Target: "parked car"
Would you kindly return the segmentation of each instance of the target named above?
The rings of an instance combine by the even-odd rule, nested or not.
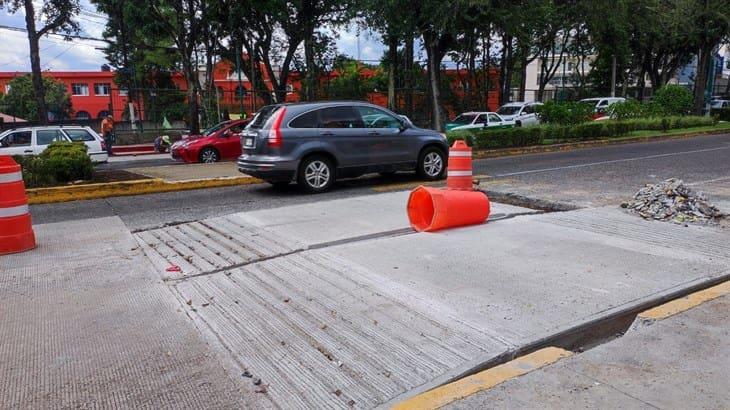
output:
[[[43,126],[18,128],[6,131],[0,134],[0,154],[7,155],[39,155],[54,141],[83,142],[88,148],[88,154],[93,162],[108,162],[108,156],[103,138],[89,127],[81,126],[66,126],[57,125],[53,126]]]
[[[712,100],[710,103],[712,109],[729,108],[730,108],[730,100],[726,100],[716,99],[717,100]]]
[[[180,160],[190,163],[198,162],[205,163],[211,163],[219,161],[222,159],[235,159],[241,155],[240,135],[244,128],[248,124],[249,120],[232,120],[219,123],[214,126],[207,129],[201,134],[184,136],[183,139],[172,144],[170,148],[171,155],[173,159]]]
[[[579,103],[589,105],[593,107],[594,114],[593,117],[594,120],[601,119],[606,119],[608,116],[608,107],[616,103],[621,103],[626,102],[626,99],[622,97],[600,97],[598,98],[588,98],[580,100],[579,99]]]
[[[504,120],[511,121],[515,121],[515,126],[519,127],[522,126],[526,126],[539,125],[540,120],[535,109],[543,103],[537,102],[510,102],[500,107],[496,113]]]
[[[498,114],[494,112],[466,112],[459,115],[453,120],[445,124],[446,131],[485,128],[510,128],[515,127],[516,124],[514,120],[507,120],[503,118]]]
[[[387,109],[363,102],[318,102],[263,106],[244,131],[242,138],[243,152],[238,161],[238,168],[240,172],[265,180],[274,185],[283,185],[295,181],[307,192],[316,193],[328,190],[337,179],[358,176],[369,173],[391,174],[398,171],[416,171],[423,179],[430,180],[440,179],[444,176],[447,164],[448,146],[446,139],[436,131],[418,128]]]

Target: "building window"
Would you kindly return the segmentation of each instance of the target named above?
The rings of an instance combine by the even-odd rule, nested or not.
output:
[[[240,85],[239,84],[236,88],[235,92],[236,98],[240,99],[244,97],[246,94],[246,90],[244,86]]]
[[[99,112],[97,116],[98,119],[102,119],[110,115],[109,111],[105,110],[103,110]]]
[[[79,111],[78,113],[77,111],[76,118],[78,120],[87,120],[91,119],[91,117],[89,113],[85,111]]]
[[[10,84],[6,84],[5,87],[5,92],[6,94],[10,92],[11,88],[12,88]]]
[[[97,83],[95,84],[94,85],[95,95],[100,96],[106,96],[110,95],[111,89],[111,85],[108,83]]]
[[[76,83],[72,84],[72,95],[75,96],[88,96],[89,94],[89,88],[88,84],[87,84]]]

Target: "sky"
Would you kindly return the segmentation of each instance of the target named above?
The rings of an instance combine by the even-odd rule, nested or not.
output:
[[[66,41],[61,36],[45,36],[40,43],[42,70],[65,71],[96,71],[106,62],[103,52],[98,49],[104,46],[103,42],[82,40]],[[0,54],[0,72],[30,71],[29,50],[28,41],[25,32],[12,31],[0,28],[0,40],[3,50]],[[82,12],[76,19],[80,24],[83,36],[101,38],[105,23],[105,18],[97,13],[94,6],[90,4],[89,0],[81,0]],[[383,46],[377,34],[363,32],[360,36],[360,59],[365,60],[379,60],[383,52]],[[336,43],[339,52],[347,54],[353,57],[357,57],[358,51],[358,40],[356,31],[354,27],[339,31]],[[14,14],[10,14],[3,8],[0,12],[0,26],[7,26],[25,28],[24,13],[20,10]]]

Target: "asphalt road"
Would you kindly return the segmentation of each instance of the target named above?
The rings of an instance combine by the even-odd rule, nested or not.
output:
[[[579,206],[617,205],[645,184],[673,177],[681,178],[704,192],[726,212],[730,211],[730,134],[635,144],[628,144],[561,152],[507,157],[474,161],[474,173],[481,176],[481,186],[490,191],[516,194]],[[192,220],[223,214],[368,194],[380,191],[409,189],[419,183],[414,175],[401,174],[388,178],[368,176],[339,183],[337,188],[331,192],[318,195],[303,195],[294,186],[277,190],[265,184],[168,193],[32,206],[31,211],[35,223],[46,223],[67,220],[118,215],[133,230]],[[149,160],[140,159],[126,166],[139,166]],[[116,162],[108,165],[118,169],[123,168],[125,163]],[[163,159],[150,159],[148,165],[167,161]]]

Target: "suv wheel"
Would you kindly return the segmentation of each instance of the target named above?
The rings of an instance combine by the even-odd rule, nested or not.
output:
[[[446,170],[446,166],[445,155],[443,151],[435,147],[431,147],[425,149],[420,155],[417,167],[417,173],[419,177],[428,180],[435,180],[442,179]]]
[[[205,148],[200,152],[199,157],[199,159],[201,163],[213,163],[218,161],[219,159],[219,155],[217,151],[213,148],[207,147],[209,148]]]
[[[309,193],[319,193],[327,191],[335,181],[334,168],[331,161],[327,158],[323,156],[316,155],[304,159],[300,164],[297,177],[297,181],[299,186]]]

